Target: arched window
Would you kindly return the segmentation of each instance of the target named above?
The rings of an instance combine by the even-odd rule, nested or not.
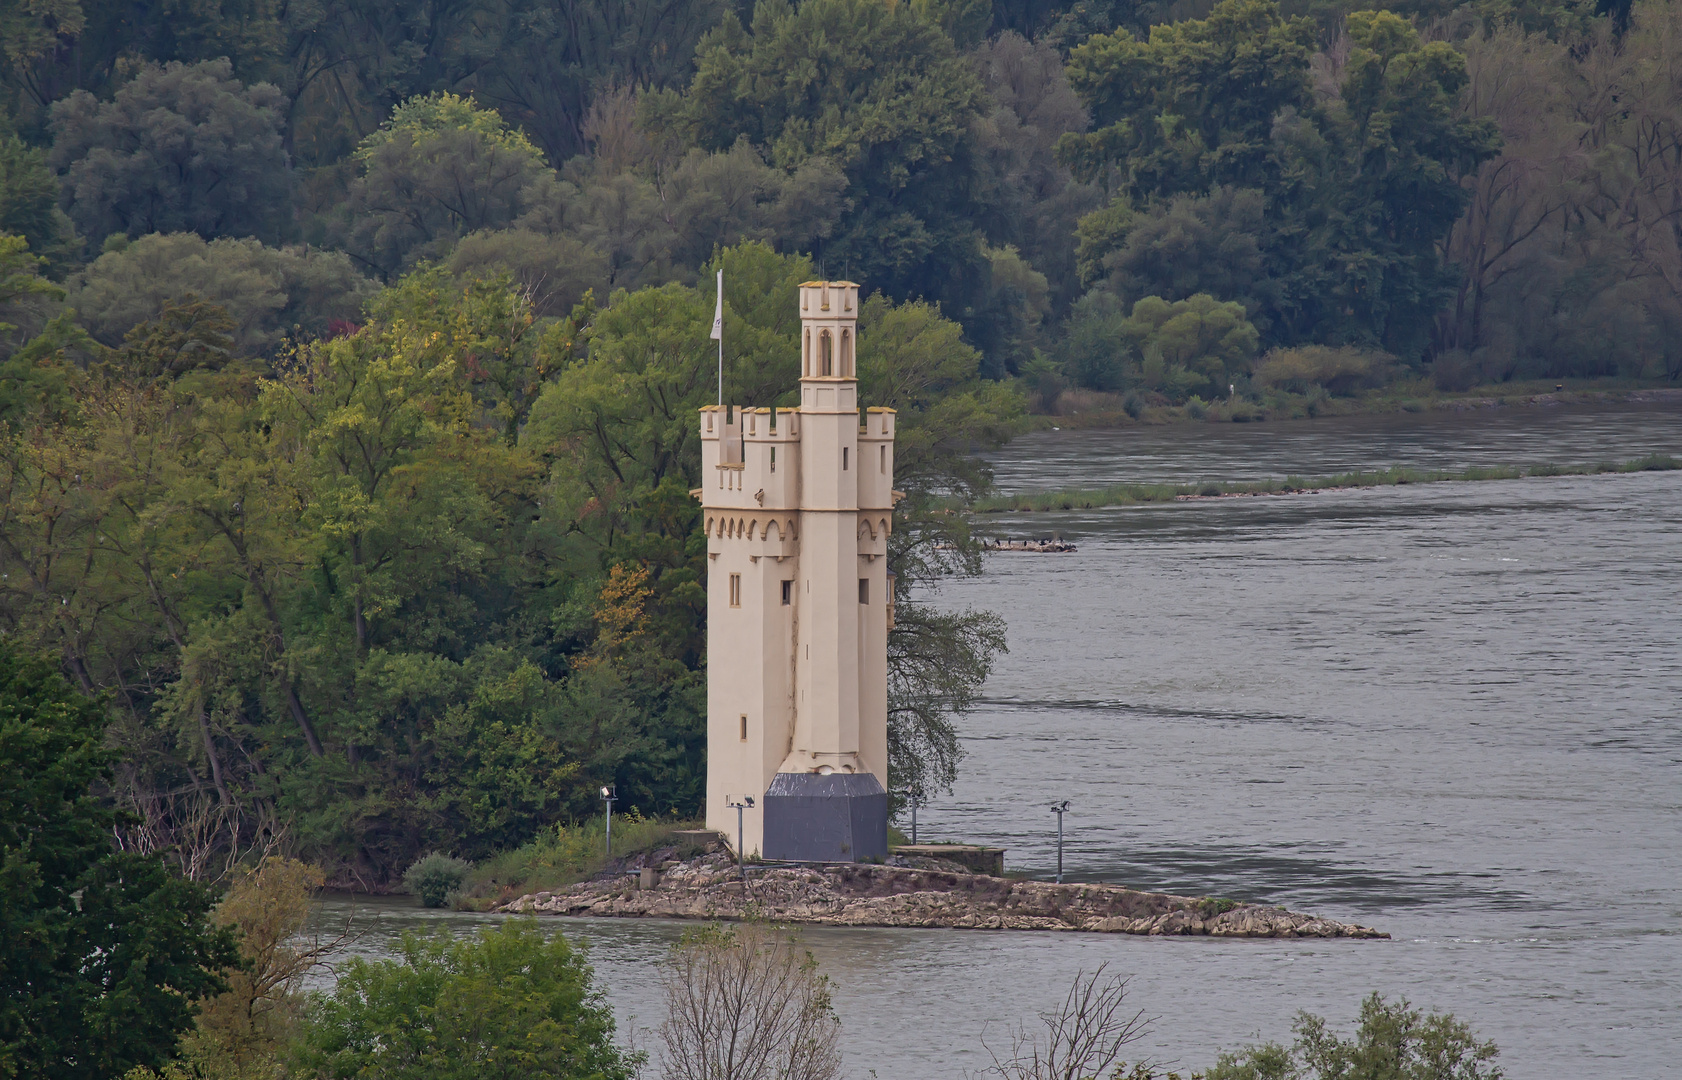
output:
[[[844,328],[841,332],[841,373],[843,377],[853,377],[853,354],[850,330]]]
[[[825,377],[830,377],[834,375],[833,343],[829,330],[822,330],[819,338],[820,352],[820,374]]]

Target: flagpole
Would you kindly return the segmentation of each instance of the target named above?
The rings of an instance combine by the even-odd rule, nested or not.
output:
[[[717,294],[715,310],[715,317],[711,336],[718,341],[718,404],[722,409],[723,401],[722,387],[723,369],[723,272],[720,268],[717,273]]]

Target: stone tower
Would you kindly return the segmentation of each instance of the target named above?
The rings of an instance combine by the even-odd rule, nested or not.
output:
[[[892,617],[892,580],[886,568],[887,538],[897,493],[892,490],[895,413],[889,409],[858,409],[855,361],[858,286],[850,282],[807,282],[800,287],[802,372],[799,409],[738,409],[710,406],[701,410],[702,500],[708,540],[708,825],[736,841],[737,817],[729,804],[754,799],[743,820],[744,852],[775,860],[850,861],[886,855],[887,705],[886,640]]]

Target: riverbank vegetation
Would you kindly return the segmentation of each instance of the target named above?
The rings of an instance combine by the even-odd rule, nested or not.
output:
[[[275,833],[341,883],[385,889],[423,852],[478,861],[599,813],[598,788],[612,783],[630,817],[693,817],[704,785],[705,546],[692,489],[700,484],[697,409],[715,396],[708,290],[675,283],[640,288],[551,317],[505,272],[465,283],[433,266],[373,293],[355,330],[292,343],[272,358],[244,351],[228,311],[198,299],[173,302],[86,364],[52,351],[33,358],[1,430],[0,614],[10,648],[50,654],[86,694],[106,700],[120,762],[108,798],[125,810],[123,836],[191,867]],[[904,490],[889,558],[899,576],[892,667],[891,777],[933,791],[951,782],[958,753],[950,717],[970,702],[1003,638],[992,615],[925,609],[917,588],[931,577],[977,569],[976,548],[962,520],[932,511],[937,498],[982,491],[986,476],[970,449],[1002,443],[1022,409],[1011,387],[979,378],[979,355],[933,305],[874,297],[861,310],[858,360],[863,399],[899,410],[896,484]],[[745,301],[727,311],[726,396],[746,405],[789,406],[797,385],[796,284],[813,276],[811,260],[750,242],[712,256]]]
[[[271,834],[345,884],[385,889],[424,852],[477,862],[594,815],[601,784],[649,818],[693,816],[704,776],[704,559],[690,489],[700,481],[693,409],[715,398],[709,283],[725,271],[725,400],[762,407],[792,403],[794,283],[821,274],[865,282],[858,357],[864,402],[899,409],[896,625],[890,641],[890,774],[895,790],[940,791],[956,776],[956,728],[1004,640],[997,618],[918,604],[920,584],[980,566],[960,505],[987,494],[987,470],[970,455],[1021,431],[1027,410],[1230,420],[1326,412],[1506,379],[1682,377],[1680,0],[1591,4],[1295,5],[1253,0],[1200,4],[675,0],[548,7],[471,2],[445,16],[404,1],[185,13],[145,3],[120,19],[76,0],[0,19],[0,631],[108,703],[119,760],[108,798],[131,814],[127,840],[191,868]]]
[[[300,937],[319,872],[287,859],[268,859],[236,882],[214,917],[238,932],[242,958],[225,992],[206,1001],[175,1058],[128,1072],[125,1080],[333,1080],[368,1075],[440,1080],[487,1075],[544,1078],[647,1076],[675,1080],[832,1079],[841,1074],[845,1030],[834,1010],[829,980],[793,930],[764,922],[700,925],[685,933],[658,963],[663,1018],[653,1030],[657,1055],[638,1048],[637,1032],[619,1029],[588,959],[555,925],[514,918],[468,935],[408,933],[387,959],[335,958],[347,940]],[[1400,1074],[1432,1080],[1498,1080],[1497,1048],[1450,1014],[1430,1013],[1374,994],[1362,1003],[1356,1031],[1344,1038],[1320,1017],[1298,1014],[1293,1045],[1266,1043],[1220,1054],[1211,1068],[1186,1080],[1381,1080]],[[989,1046],[995,1073],[1013,1080],[1053,1080],[1074,1075],[1136,1080],[1172,1080],[1174,1074],[1122,1060],[1153,1024],[1127,993],[1127,979],[1102,968],[1076,973],[1064,999],[1008,1035],[1008,1046]],[[335,983],[326,991],[304,992],[299,978],[327,960],[335,960]]]
[[[306,930],[322,870],[281,854],[253,852],[214,871],[171,863],[148,851],[112,851],[109,837],[132,835],[99,793],[114,783],[114,752],[100,738],[109,719],[100,704],[74,690],[48,661],[24,659],[0,642],[0,856],[7,932],[0,941],[0,1066],[13,1073],[67,1080],[271,1080],[386,1075],[432,1080],[484,1074],[530,1077],[633,1076],[643,1056],[617,1039],[613,1018],[588,964],[563,936],[516,919],[463,941],[448,933],[405,939],[393,960],[343,959],[349,934],[325,939]],[[736,1075],[835,1076],[840,1062],[839,1026],[815,963],[781,931],[754,924],[688,935],[665,965],[667,1076],[682,1077],[708,1047],[730,1046]],[[526,871],[548,851],[552,868],[566,873],[590,858],[567,843],[594,837],[557,835],[525,858]],[[324,994],[304,991],[304,977],[331,964],[335,985]]]
[[[1080,489],[987,496],[975,501],[972,510],[978,514],[994,514],[1080,510],[1210,498],[1292,494],[1354,488],[1449,482],[1460,482],[1682,470],[1682,460],[1668,454],[1653,454],[1623,461],[1586,464],[1542,464],[1531,466],[1488,466],[1451,470],[1431,470],[1405,467],[1344,473],[1317,477],[1290,476],[1256,481],[1209,481],[1175,484],[1132,483],[1112,485],[1099,489]]]
[[[890,639],[890,778],[895,791],[938,792],[957,775],[957,728],[1005,639],[997,617],[919,603],[928,581],[981,566],[965,507],[989,492],[975,454],[1022,430],[1029,410],[1228,420],[1331,412],[1535,379],[1682,379],[1682,0],[1337,4],[807,0],[469,1],[445,11],[417,0],[233,7],[52,2],[8,7],[0,28],[0,633],[19,654],[43,655],[106,714],[111,776],[93,781],[117,846],[209,882],[267,844],[319,863],[334,883],[386,890],[424,853],[479,863],[595,816],[600,785],[650,820],[698,813],[703,783],[706,559],[693,499],[700,459],[693,412],[716,397],[710,282],[725,273],[723,397],[753,407],[793,403],[795,283],[818,275],[863,281],[858,360],[863,401],[899,410],[896,623]]]
[[[705,828],[703,822],[665,822],[637,817],[616,816],[613,825],[613,852],[607,852],[605,819],[591,818],[574,825],[561,823],[545,830],[525,844],[482,861],[465,874],[460,888],[450,900],[457,909],[484,910],[523,894],[556,889],[596,876],[615,863],[620,865],[641,854],[664,851],[666,859],[686,859],[702,851],[707,839],[681,833]]]

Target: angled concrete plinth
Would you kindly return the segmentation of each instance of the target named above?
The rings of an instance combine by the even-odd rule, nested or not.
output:
[[[826,775],[815,773],[777,773],[764,796],[764,859],[775,861],[849,862],[887,857],[888,796],[873,773],[837,773]]]

